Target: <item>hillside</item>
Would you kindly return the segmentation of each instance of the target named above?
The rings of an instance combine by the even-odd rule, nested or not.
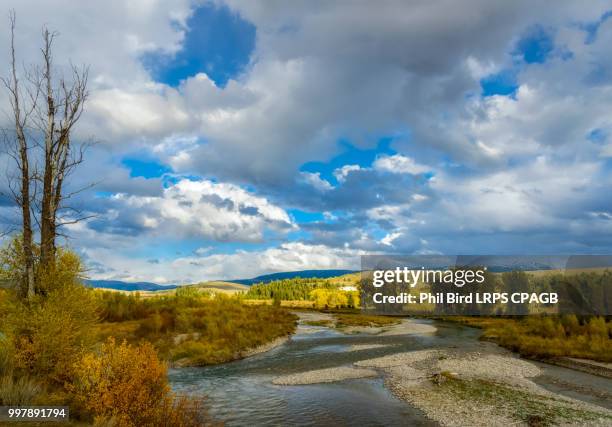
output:
[[[252,285],[258,283],[267,283],[279,280],[298,278],[328,278],[346,275],[347,274],[355,273],[355,270],[343,270],[337,269],[335,270],[307,270],[287,272],[281,272],[258,276],[250,279],[246,279],[230,280],[230,282],[246,285]]]
[[[210,281],[208,282],[203,282],[188,286],[196,287],[196,288],[213,292],[217,292],[228,293],[232,294],[238,292],[247,292],[250,287],[242,284],[222,281]]]

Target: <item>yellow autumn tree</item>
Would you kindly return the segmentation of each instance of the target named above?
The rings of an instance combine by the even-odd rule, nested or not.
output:
[[[310,297],[314,304],[316,308],[335,308],[344,307],[348,306],[349,300],[347,292],[341,291],[341,290],[321,288],[316,288],[310,292]]]
[[[55,385],[62,385],[69,377],[71,368],[77,357],[93,343],[92,326],[97,320],[98,305],[93,291],[82,286],[80,282],[81,264],[77,255],[69,250],[58,249],[56,263],[47,270],[38,269],[40,280],[38,284],[40,292],[27,301],[22,300],[16,292],[7,290],[0,302],[0,332],[5,336],[14,356],[15,368],[25,375],[30,375]],[[14,240],[0,250],[0,277],[12,283],[20,276],[19,266],[11,261],[20,257],[19,240]]]

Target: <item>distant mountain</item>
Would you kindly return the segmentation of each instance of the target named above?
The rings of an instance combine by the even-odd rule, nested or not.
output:
[[[353,270],[302,270],[304,271],[283,272],[268,274],[249,279],[227,280],[229,282],[237,283],[249,286],[258,283],[266,283],[278,280],[297,278],[327,278],[334,277],[357,272]]]
[[[155,291],[175,289],[178,286],[170,285],[165,286],[149,282],[127,282],[115,280],[93,280],[85,279],[84,282],[85,286],[96,288],[102,288],[126,291]]]
[[[245,285],[249,286],[258,283],[266,283],[278,280],[295,278],[299,277],[304,278],[327,278],[339,276],[356,272],[352,270],[302,270],[304,271],[282,272],[258,276],[254,278],[246,279],[205,282],[193,285],[202,288],[208,288],[223,289],[230,291],[244,290],[238,285]],[[176,289],[177,285],[169,285],[165,286],[150,282],[128,282],[116,280],[96,280],[84,279],[85,286],[96,288],[102,288],[126,291],[158,291]],[[232,284],[240,284],[233,287]]]

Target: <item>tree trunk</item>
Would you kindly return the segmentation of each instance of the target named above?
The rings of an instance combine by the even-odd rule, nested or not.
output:
[[[23,228],[22,235],[22,247],[23,251],[25,272],[22,285],[22,295],[26,298],[31,298],[34,294],[34,267],[33,244],[33,237],[31,220],[30,201],[30,183],[29,164],[27,154],[27,148],[22,128],[18,126],[18,139],[20,143],[21,173],[21,197],[22,219]]]
[[[47,120],[45,133],[43,186],[40,222],[41,229],[40,256],[40,261],[42,269],[47,269],[54,260],[55,232],[54,228],[55,216],[55,210],[53,206],[54,199],[54,184],[56,171],[54,159],[54,150],[57,143],[55,140],[55,116],[56,110],[52,82],[52,65],[51,48],[53,40],[52,35],[46,28],[43,33],[44,43],[43,54],[44,68],[43,75],[45,83],[46,95],[46,106]]]
[[[19,83],[16,68],[16,61],[14,41],[15,16],[13,12],[10,16],[11,36],[11,77],[3,81],[9,92],[15,126],[16,145],[18,168],[20,172],[19,193],[15,196],[15,200],[21,208],[22,220],[22,245],[24,269],[21,285],[21,293],[23,298],[31,298],[35,292],[33,241],[31,210],[31,198],[30,189],[31,179],[29,167],[28,142],[25,134],[28,112],[22,112]]]

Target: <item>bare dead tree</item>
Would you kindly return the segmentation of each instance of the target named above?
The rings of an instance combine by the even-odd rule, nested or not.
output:
[[[31,148],[25,132],[34,109],[26,109],[17,73],[15,47],[15,28],[16,20],[15,13],[11,12],[9,16],[11,36],[10,53],[10,77],[1,79],[8,92],[14,121],[13,151],[19,174],[19,184],[17,189],[11,189],[15,203],[21,208],[22,222],[22,244],[24,268],[24,275],[21,285],[22,297],[29,298],[34,295],[35,288],[33,238],[31,210],[32,197],[31,192],[32,179],[30,168],[29,152]]]
[[[41,241],[40,246],[40,262],[43,267],[47,267],[55,258],[58,217],[58,212],[65,197],[63,190],[65,179],[75,167],[83,161],[82,145],[78,151],[74,151],[71,141],[71,131],[80,118],[88,95],[87,89],[88,69],[71,66],[71,78],[69,82],[62,76],[54,80],[52,50],[55,34],[44,28],[43,33],[43,45],[42,52],[43,64],[41,69],[37,69],[33,82],[43,81],[41,91],[46,95],[45,102],[36,105],[38,127],[44,135],[44,153],[42,183],[42,196],[40,218]]]
[[[25,83],[21,82],[17,73],[15,47],[15,13],[11,12],[9,18],[11,26],[11,75],[2,80],[8,92],[14,119],[14,137],[10,138],[19,175],[20,185],[14,186],[15,177],[8,181],[16,203],[21,209],[24,261],[23,295],[27,298],[33,295],[37,290],[33,236],[33,220],[40,230],[40,255],[38,266],[44,269],[54,266],[58,227],[68,222],[58,219],[58,212],[64,207],[63,202],[74,194],[65,194],[66,177],[83,161],[84,145],[74,145],[71,137],[74,127],[80,118],[87,98],[88,68],[71,66],[68,80],[61,74],[55,75],[52,51],[56,34],[44,27],[42,32],[43,44],[41,51],[42,60],[40,66],[32,66],[25,71]],[[39,159],[42,163],[40,171],[36,164]],[[41,136],[39,141],[31,135]],[[71,219],[70,223],[75,223],[78,219]]]

